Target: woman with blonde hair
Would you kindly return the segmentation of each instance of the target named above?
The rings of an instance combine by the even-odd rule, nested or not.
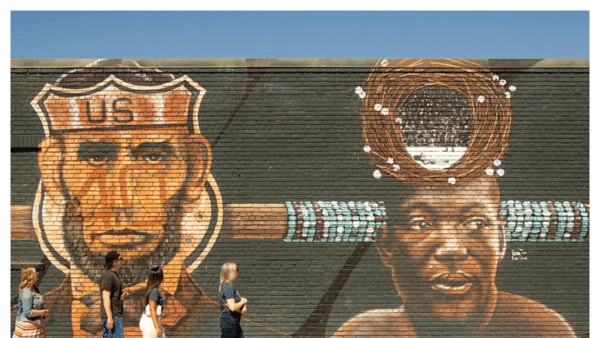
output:
[[[18,290],[18,309],[16,317],[16,323],[13,338],[22,338],[26,337],[41,338],[45,338],[45,333],[43,323],[43,318],[49,314],[49,309],[44,309],[43,298],[38,292],[35,285],[38,280],[38,275],[34,265],[26,265],[21,270],[20,284]]]
[[[247,300],[245,297],[241,297],[235,288],[232,283],[238,275],[238,269],[236,263],[228,263],[222,264],[220,275],[219,297],[221,308],[220,324],[221,334],[221,338],[245,338],[240,324],[241,316],[246,314],[247,310]]]
[[[161,295],[158,289],[164,278],[162,267],[155,267],[150,270],[147,280],[147,283],[142,301],[144,306],[144,311],[141,317],[139,325],[143,335],[143,338],[165,338],[164,329],[160,321],[164,304],[164,299]]]

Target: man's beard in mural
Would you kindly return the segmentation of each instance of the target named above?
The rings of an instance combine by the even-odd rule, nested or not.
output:
[[[164,266],[177,254],[180,243],[180,225],[183,218],[181,204],[183,194],[179,193],[168,200],[165,206],[167,213],[167,219],[164,228],[163,239],[153,251],[145,255],[130,260],[126,260],[118,272],[125,286],[130,286],[145,281],[150,269],[157,266]],[[105,252],[92,252],[84,241],[83,220],[79,200],[74,198],[66,206],[64,223],[69,230],[65,240],[66,247],[73,260],[70,264],[74,264],[91,279],[98,283],[105,264]],[[118,252],[126,251],[127,248],[115,248]]]

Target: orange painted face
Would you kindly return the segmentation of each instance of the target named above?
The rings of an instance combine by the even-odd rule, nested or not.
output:
[[[418,313],[423,317],[440,319],[451,322],[481,323],[495,307],[497,293],[495,279],[498,263],[502,258],[505,245],[501,223],[498,218],[498,207],[499,199],[498,186],[493,178],[480,178],[456,186],[436,187],[417,187],[410,190],[400,208],[398,223],[382,229],[382,235],[378,245],[380,256],[385,264],[391,268],[394,281],[399,294],[403,298],[407,312]]]
[[[189,143],[184,130],[169,128],[160,130],[136,130],[66,134],[64,141],[64,152],[63,179],[71,195],[78,200],[83,219],[83,232],[85,242],[91,251],[104,252],[125,247],[131,249],[123,252],[124,256],[133,256],[142,255],[156,248],[163,238],[163,232],[167,217],[166,203],[186,185],[187,169],[187,149]]]
[[[72,235],[67,238],[67,243],[75,241],[82,243],[74,246],[77,252],[82,245],[93,254],[102,254],[112,250],[121,251],[126,262],[149,255],[159,246],[176,240],[177,233],[165,237],[165,230],[169,224],[175,230],[182,207],[199,198],[210,168],[210,148],[206,140],[200,135],[190,134],[186,127],[169,127],[157,128],[112,130],[66,133],[60,138],[49,138],[42,145],[42,151],[39,156],[42,181],[49,194],[67,199],[66,224]]]
[[[40,145],[38,160],[44,192],[39,206],[52,211],[52,217],[45,217],[46,224],[60,224],[64,236],[57,240],[57,248],[67,251],[65,257],[71,259],[70,268],[78,268],[93,279],[104,265],[103,256],[114,249],[122,254],[124,263],[121,273],[126,284],[138,283],[148,268],[166,265],[176,256],[182,243],[181,226],[184,217],[195,210],[210,171],[211,159],[210,144],[200,135],[199,120],[199,105],[205,90],[197,83],[185,76],[166,83],[169,77],[149,73],[136,78],[136,82],[151,79],[160,83],[152,86],[128,83],[112,75],[89,87],[47,84],[32,102],[42,122],[46,137]],[[80,81],[79,77],[69,75],[61,79],[60,84],[72,77],[71,81]]]

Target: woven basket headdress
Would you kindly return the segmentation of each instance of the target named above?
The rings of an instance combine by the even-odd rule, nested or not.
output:
[[[504,88],[505,82],[484,67],[480,62],[468,60],[438,60],[404,59],[400,60],[380,60],[366,78],[361,88],[357,88],[357,92],[362,99],[361,112],[363,141],[372,163],[376,165],[382,173],[401,181],[425,182],[431,184],[447,184],[451,180],[483,175],[485,170],[491,168],[493,162],[503,158],[508,146],[512,115],[509,91]],[[459,159],[443,168],[429,168],[408,152],[410,146],[444,145],[444,139],[448,148],[462,144],[467,149]]]

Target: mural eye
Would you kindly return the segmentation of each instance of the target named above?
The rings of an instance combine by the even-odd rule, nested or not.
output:
[[[105,155],[94,155],[89,161],[95,164],[100,164],[107,161],[107,156]]]
[[[401,118],[397,121],[401,126],[403,139],[406,145],[406,149],[413,159],[423,167],[429,169],[443,169],[448,168],[458,161],[465,153],[469,143],[472,126],[472,109],[467,99],[458,91],[442,86],[427,86],[414,91],[406,103],[399,112]]]
[[[152,165],[159,165],[163,164],[168,161],[173,154],[171,146],[166,142],[161,142],[159,143],[143,143],[138,146],[132,150],[133,156],[139,161],[143,162],[143,164]]]
[[[410,230],[424,230],[433,227],[433,222],[430,221],[423,218],[415,218],[411,220],[410,220],[408,224]]]
[[[86,142],[80,146],[79,150],[77,155],[79,160],[84,161],[93,166],[103,165],[107,163],[112,160],[116,159],[116,154],[117,150],[115,145],[106,143],[98,142]]]
[[[465,225],[468,230],[480,230],[488,226],[488,222],[484,219],[480,218],[471,218],[467,220]]]
[[[98,152],[100,153],[91,153],[86,155],[83,159],[91,165],[96,166],[98,166],[103,165],[107,163],[109,159],[109,155],[102,153]]]
[[[166,160],[166,156],[164,154],[158,153],[150,153],[143,155],[143,157],[144,161],[149,162],[147,163],[154,164],[159,163],[165,160]]]

